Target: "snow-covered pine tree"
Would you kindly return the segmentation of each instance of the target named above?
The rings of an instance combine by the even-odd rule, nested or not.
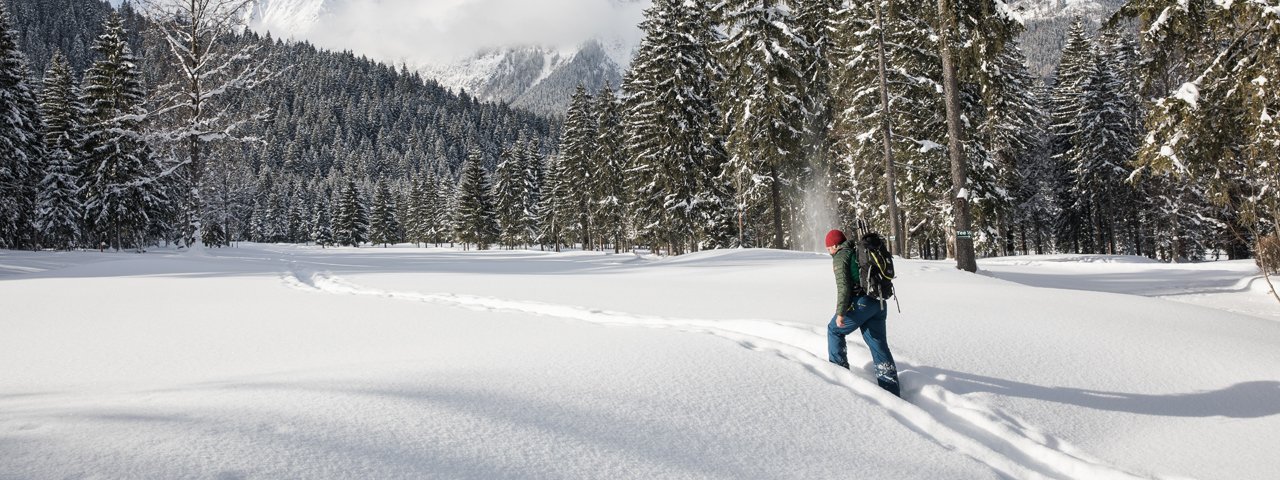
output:
[[[341,192],[336,214],[333,220],[333,228],[336,242],[340,245],[356,247],[368,240],[369,219],[362,196],[353,179],[348,179]]]
[[[406,241],[411,242],[420,247],[428,241],[429,236],[427,230],[429,223],[426,217],[426,204],[425,191],[423,187],[423,179],[416,175],[410,181],[410,187],[400,202],[406,208],[404,216],[403,226],[405,231]]]
[[[989,64],[990,87],[984,90],[985,120],[978,128],[978,137],[986,141],[986,151],[992,161],[990,171],[995,194],[975,206],[978,223],[994,226],[996,241],[992,246],[998,255],[1012,255],[1015,248],[1016,192],[1023,191],[1020,163],[1028,161],[1036,153],[1042,133],[1041,116],[1034,92],[1035,82],[1026,65],[1026,60],[1017,44],[1007,45],[997,58]]]
[[[837,220],[846,225],[861,216],[882,231],[892,231],[886,169],[891,161],[894,166],[894,187],[902,223],[911,226],[911,237],[919,241],[920,254],[932,257],[949,223],[948,204],[939,197],[937,186],[947,183],[945,116],[940,92],[941,62],[933,29],[924,15],[930,12],[923,3],[891,2],[883,6],[879,23],[874,3],[852,3],[837,12],[833,26],[835,42],[831,52],[833,68],[831,86],[835,103],[833,120],[831,181],[836,201]],[[883,24],[886,92],[882,98],[879,74],[880,24]],[[886,153],[885,136],[891,139]]]
[[[521,220],[522,237],[522,244],[530,245],[539,242],[541,227],[539,210],[541,202],[542,184],[545,176],[546,160],[539,154],[536,142],[532,140],[522,140],[517,143],[522,175],[523,189],[526,194],[523,204],[524,209]]]
[[[81,200],[80,174],[83,164],[84,129],[82,125],[84,108],[80,101],[80,93],[68,62],[60,53],[55,53],[44,76],[44,86],[40,98],[40,111],[43,122],[43,139],[45,156],[43,178],[38,189],[36,225],[43,246],[69,250],[79,243],[84,212]]]
[[[613,246],[615,253],[620,252],[626,230],[625,215],[625,206],[628,204],[624,173],[626,163],[622,129],[621,107],[612,89],[607,84],[597,96],[597,101],[593,110],[596,115],[595,123],[597,127],[592,165],[595,172],[591,186],[594,191],[592,196],[595,200],[592,216],[596,221],[596,233],[599,237],[601,246],[608,244]]]
[[[559,212],[565,221],[565,233],[568,237],[579,239],[584,250],[592,249],[593,221],[592,215],[596,201],[595,192],[592,187],[596,181],[595,176],[598,172],[597,166],[593,164],[597,136],[596,119],[593,110],[593,99],[583,85],[579,85],[571,98],[570,105],[566,114],[560,146],[561,181],[574,186],[565,190],[567,198],[566,210]]]
[[[441,181],[434,172],[428,172],[423,182],[423,191],[421,203],[422,211],[421,227],[424,238],[424,243],[433,243],[435,246],[439,246],[444,236],[444,222],[447,215],[447,202],[443,195]]]
[[[312,223],[311,240],[312,241],[323,248],[336,244],[332,226],[332,221],[330,213],[331,209],[330,203],[327,195],[320,197],[315,210],[314,219]]]
[[[552,246],[555,252],[560,252],[563,241],[563,219],[561,215],[562,208],[567,204],[565,190],[569,187],[561,181],[562,175],[561,162],[555,157],[549,157],[545,159],[546,164],[543,177],[537,210],[540,229],[538,233],[539,244],[545,246]]]
[[[381,179],[376,184],[371,218],[370,237],[371,244],[383,244],[384,248],[390,244],[397,243],[400,227],[395,214],[396,208],[394,198],[386,181]]]
[[[691,248],[723,248],[742,244],[739,237],[732,172],[728,164],[729,158],[726,148],[726,126],[721,107],[720,86],[725,83],[726,69],[716,53],[716,48],[725,39],[717,27],[715,8],[704,0],[682,2],[678,6],[680,31],[689,33],[677,38],[679,55],[675,71],[682,77],[679,83],[680,117],[686,119],[680,126],[690,161],[691,171],[696,179],[696,195],[692,202],[692,213],[697,237],[692,242]]]
[[[802,210],[800,232],[810,246],[821,247],[822,237],[831,228],[833,201],[827,174],[830,170],[830,130],[834,111],[830,83],[834,67],[831,63],[835,40],[831,32],[837,13],[843,2],[839,0],[805,0],[794,5],[796,31],[806,47],[799,50],[800,63],[802,67],[805,105],[804,174],[800,180],[804,195]]]
[[[474,243],[479,250],[486,250],[499,234],[493,199],[491,195],[492,189],[488,172],[484,169],[482,153],[474,151],[463,167],[457,194],[457,208],[455,215],[456,238],[467,246]]]
[[[728,36],[718,47],[721,64],[728,66],[724,83],[723,109],[728,129],[726,148],[737,195],[740,215],[767,215],[772,233],[771,246],[778,249],[788,247],[786,226],[791,225],[799,185],[795,182],[804,170],[805,107],[804,100],[804,69],[801,52],[808,46],[797,36],[788,2],[780,0],[727,0],[722,4],[724,27]]]
[[[404,175],[409,177],[395,180],[391,187],[392,202],[395,206],[393,214],[397,226],[395,234],[396,242],[409,242],[409,228],[408,224],[412,222],[410,215],[412,208],[409,197],[412,186],[412,182],[415,178],[415,168],[402,157],[400,168]]]
[[[14,248],[34,246],[36,241],[34,200],[38,185],[44,176],[37,104],[29,79],[30,74],[25,57],[18,47],[18,39],[6,6],[0,3],[0,248]]]
[[[1215,216],[1232,234],[1217,246],[1224,248],[1232,259],[1246,256],[1254,236],[1272,234],[1280,220],[1280,202],[1274,193],[1280,186],[1276,156],[1279,140],[1274,113],[1280,109],[1280,95],[1275,86],[1280,57],[1280,22],[1273,2],[1133,0],[1121,12],[1138,20],[1143,29],[1144,51],[1151,59],[1145,63],[1146,77],[1152,80],[1149,95],[1159,99],[1152,106],[1148,120],[1149,133],[1138,154],[1139,170],[1150,170],[1152,175],[1172,175],[1179,184],[1200,183],[1220,214]],[[1174,246],[1174,260],[1198,248],[1184,244]],[[1186,230],[1171,234],[1181,244]]]
[[[251,110],[231,107],[237,93],[255,88],[270,78],[271,63],[261,58],[262,43],[249,41],[227,42],[227,35],[234,35],[246,17],[245,12],[252,4],[252,0],[141,0],[140,4],[158,30],[166,48],[157,49],[168,54],[169,70],[177,77],[162,85],[156,96],[163,106],[154,112],[155,117],[165,119],[163,137],[166,147],[184,162],[184,182],[191,187],[181,198],[185,223],[183,230],[186,243],[193,243],[201,222],[219,220],[205,217],[202,196],[207,189],[218,188],[219,184],[204,182],[208,157],[215,152],[208,143],[242,136],[238,131],[252,118]]]
[[[1082,21],[1078,17],[1070,28],[1058,67],[1055,72],[1054,84],[1049,105],[1050,124],[1048,133],[1050,154],[1057,160],[1058,171],[1054,176],[1063,182],[1056,187],[1057,204],[1062,208],[1057,228],[1056,243],[1059,249],[1075,253],[1081,252],[1087,223],[1083,213],[1076,208],[1071,189],[1077,182],[1073,172],[1074,168],[1067,154],[1074,148],[1073,140],[1076,136],[1077,126],[1074,122],[1079,117],[1081,92],[1084,85],[1089,81],[1091,68],[1096,63],[1092,43],[1087,35]]]
[[[1145,108],[1142,92],[1144,82],[1141,69],[1143,58],[1139,50],[1138,33],[1131,25],[1104,26],[1100,36],[1100,46],[1106,57],[1112,59],[1109,63],[1113,84],[1111,89],[1116,95],[1116,108],[1126,114],[1120,133],[1132,147],[1123,165],[1130,173],[1134,170],[1137,150],[1145,133]],[[1129,195],[1116,200],[1119,210],[1121,232],[1117,234],[1118,249],[1121,254],[1150,255],[1151,251],[1146,245],[1149,241],[1151,225],[1143,222],[1143,203],[1145,199],[1140,185],[1133,181],[1131,176],[1124,181],[1123,190]]]
[[[648,9],[642,27],[647,32],[623,84],[623,130],[632,164],[627,170],[635,235],[639,242],[677,253],[699,248],[728,245],[733,232],[729,190],[726,179],[721,177],[726,157],[723,147],[723,128],[715,93],[724,72],[712,50],[720,41],[712,22],[716,14],[704,1],[686,2],[662,0]]]
[[[249,235],[253,242],[267,242],[270,234],[268,230],[270,220],[268,196],[274,189],[274,178],[269,169],[260,169],[255,185]]]
[[[668,187],[675,180],[667,178],[673,174],[667,166],[663,151],[668,135],[662,105],[659,99],[658,84],[665,78],[672,78],[664,64],[664,60],[675,57],[667,45],[666,37],[675,31],[671,1],[658,1],[645,10],[645,18],[639,26],[645,33],[623,82],[624,121],[623,128],[628,156],[631,160],[628,177],[628,190],[632,192],[632,202],[630,206],[635,237],[639,243],[650,245],[655,250],[668,243],[672,220],[665,208]],[[558,227],[546,221],[555,220],[553,212],[546,210],[554,205],[545,199],[540,210],[544,230],[553,231]],[[555,192],[551,184],[558,182],[554,161],[549,161],[544,192],[548,194]]]
[[[1034,110],[1033,124],[1027,134],[1027,149],[1016,163],[1018,181],[1014,182],[1013,197],[1018,244],[1023,254],[1043,254],[1052,251],[1056,220],[1059,213],[1057,189],[1061,182],[1056,176],[1060,172],[1056,160],[1050,155],[1047,134],[1048,116],[1045,112],[1049,102],[1050,88],[1041,82],[1036,84],[1029,93]],[[994,152],[1001,152],[997,147]]]
[[[253,240],[259,242],[274,243],[288,241],[289,225],[287,199],[289,188],[283,177],[273,170],[264,167],[259,173],[254,197],[253,218],[251,225]]]
[[[523,244],[524,230],[525,200],[528,196],[525,190],[524,166],[521,159],[520,145],[513,145],[502,149],[494,176],[493,195],[500,234],[498,240],[500,244],[510,249]]]
[[[1070,190],[1073,210],[1079,213],[1086,222],[1081,229],[1081,248],[1083,252],[1117,254],[1117,227],[1132,197],[1125,182],[1131,174],[1128,164],[1136,148],[1136,139],[1130,127],[1131,113],[1125,109],[1128,104],[1117,89],[1118,83],[1110,60],[1102,61],[1103,55],[1095,55],[1094,63],[1086,67],[1087,79],[1079,84],[1078,111],[1072,122],[1076,131],[1071,140],[1072,147],[1063,157],[1072,167],[1071,175],[1075,182]]]
[[[215,242],[216,238],[207,237],[202,240],[204,245],[216,247],[227,246],[233,241],[246,239],[249,229],[245,220],[250,218],[254,203],[255,180],[247,158],[240,158],[224,153],[227,157],[236,159],[211,166],[206,181],[219,183],[219,187],[211,191],[205,202],[207,216],[211,223],[207,224],[205,230],[220,229],[225,233],[221,243]]]
[[[946,106],[951,179],[951,190],[948,195],[954,218],[954,251],[958,268],[970,272],[976,272],[975,240],[980,240],[974,230],[970,212],[974,199],[989,200],[1001,194],[994,187],[994,173],[982,142],[966,143],[974,126],[966,123],[965,119],[980,119],[984,112],[979,105],[966,105],[966,97],[974,94],[972,88],[989,89],[995,81],[990,66],[1022,30],[1022,25],[1014,19],[1007,5],[998,0],[938,0],[938,42],[942,65],[942,90]],[[972,86],[962,89],[961,83]]]
[[[310,230],[307,225],[309,218],[306,213],[308,209],[308,202],[296,181],[290,181],[289,193],[286,203],[286,231],[285,238],[288,243],[303,243],[307,242]]]
[[[264,221],[264,237],[263,241],[273,243],[287,242],[288,226],[288,212],[284,194],[278,189],[274,189],[265,193],[266,197],[266,205],[265,203],[266,215]]]
[[[86,215],[94,233],[118,250],[127,246],[142,250],[149,232],[170,205],[159,164],[145,138],[142,125],[148,114],[144,107],[146,98],[137,61],[127,43],[122,18],[114,13],[104,26],[104,32],[94,44],[94,50],[100,57],[85,75],[84,97],[87,108],[87,174],[84,179]]]

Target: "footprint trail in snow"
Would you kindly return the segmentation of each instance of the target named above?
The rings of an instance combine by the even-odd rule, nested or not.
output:
[[[801,365],[808,371],[866,401],[883,408],[902,424],[944,446],[962,453],[1009,477],[1030,479],[1059,478],[1133,479],[1142,478],[1109,465],[1059,440],[1029,428],[1008,414],[947,390],[912,371],[908,362],[899,361],[906,402],[881,389],[869,375],[844,369],[830,363],[825,358],[826,333],[819,327],[762,320],[707,320],[638,315],[599,309],[449,293],[427,293],[392,291],[361,286],[325,272],[311,273],[295,269],[281,278],[289,287],[315,292],[379,297],[499,313],[517,313],[568,319],[613,326],[646,327],[709,334],[728,339],[752,350],[769,352]],[[869,354],[851,349],[851,363],[860,364],[869,362]]]

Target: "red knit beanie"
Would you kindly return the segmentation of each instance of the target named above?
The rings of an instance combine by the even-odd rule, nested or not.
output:
[[[826,246],[829,247],[835,246],[845,242],[846,238],[844,234],[841,230],[830,230],[826,236],[825,241]]]

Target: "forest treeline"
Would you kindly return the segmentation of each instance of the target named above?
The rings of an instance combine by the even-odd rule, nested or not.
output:
[[[1277,228],[1280,132],[1273,117],[1280,103],[1274,89],[1280,23],[1273,8],[1258,2],[1134,0],[1092,33],[1079,20],[1072,27],[1048,82],[1029,72],[1017,40],[1022,28],[998,1],[972,0],[850,2],[838,0],[654,0],[641,26],[646,34],[618,90],[577,91],[563,119],[550,119],[453,93],[407,70],[255,35],[220,33],[217,43],[254,57],[226,55],[227,68],[251,73],[238,91],[211,99],[212,120],[183,113],[181,96],[162,95],[184,80],[181,62],[166,61],[164,32],[129,7],[76,9],[101,18],[41,43],[52,57],[41,81],[32,80],[17,34],[48,23],[58,8],[97,2],[21,2],[26,13],[16,29],[7,14],[0,15],[0,93],[7,99],[0,114],[2,245],[11,248],[96,246],[139,248],[162,242],[225,244],[237,240],[350,244],[399,242],[624,249],[639,245],[672,253],[730,246],[812,249],[826,230],[865,219],[891,237],[900,256],[953,257],[958,239],[971,243],[980,255],[1060,252],[1138,254],[1167,260],[1249,256]]]

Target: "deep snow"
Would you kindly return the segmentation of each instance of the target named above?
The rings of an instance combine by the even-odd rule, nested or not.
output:
[[[899,261],[902,313],[890,313],[889,339],[902,373],[905,401],[876,388],[865,348],[852,339],[850,373],[826,363],[824,331],[835,299],[827,255],[767,250],[715,251],[662,259],[630,255],[398,248],[329,249],[251,244],[238,248],[181,253],[116,254],[0,252],[0,478],[492,478],[496,477],[883,478],[1267,478],[1280,464],[1280,318],[1244,261],[1169,266],[1119,257],[1032,256],[982,260],[980,276],[957,272],[948,262]]]

